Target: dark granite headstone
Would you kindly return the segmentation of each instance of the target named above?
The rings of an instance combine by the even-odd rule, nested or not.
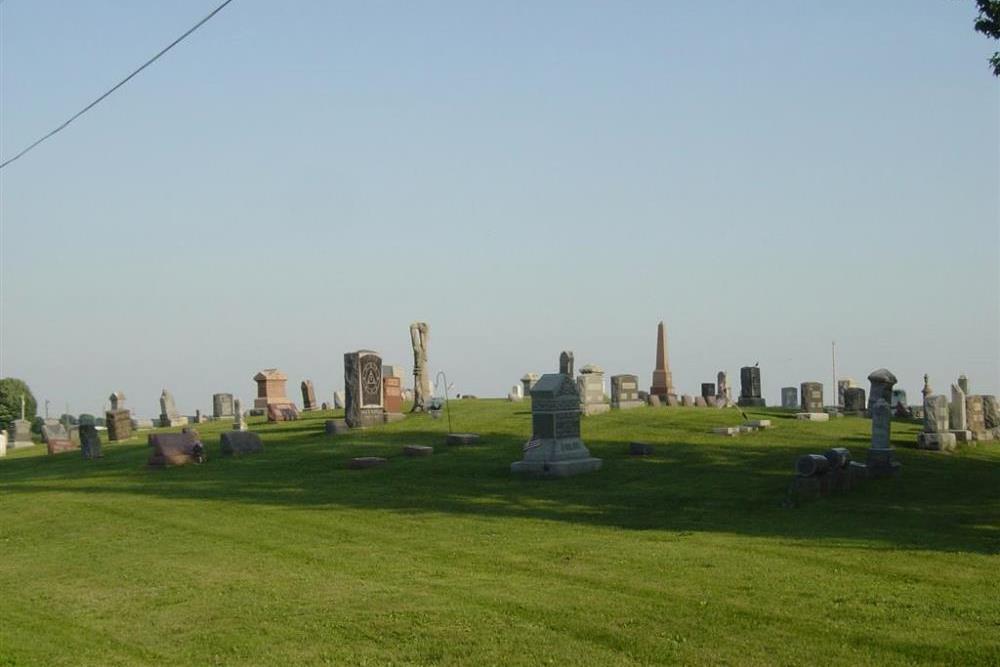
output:
[[[740,369],[741,389],[740,396],[737,402],[739,406],[746,407],[764,407],[766,404],[762,396],[760,369],[756,366],[747,366]]]
[[[102,457],[101,442],[97,428],[91,423],[79,425],[80,448],[84,459],[93,459]]]
[[[344,354],[345,400],[345,420],[350,428],[364,428],[385,423],[383,395],[382,370],[382,359],[376,352],[367,350]]]

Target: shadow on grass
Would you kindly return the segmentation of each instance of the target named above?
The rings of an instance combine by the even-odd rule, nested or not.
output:
[[[0,494],[74,493],[188,499],[330,510],[338,507],[505,518],[510,517],[581,523],[629,530],[700,531],[846,543],[878,549],[908,548],[986,553],[1000,553],[1000,503],[995,492],[1000,479],[1000,445],[989,445],[952,455],[899,448],[913,439],[917,428],[894,424],[894,442],[904,470],[900,479],[872,480],[846,494],[821,499],[793,511],[781,508],[797,455],[848,445],[857,460],[865,459],[867,422],[845,423],[834,433],[817,424],[791,422],[784,433],[779,429],[724,439],[705,434],[709,427],[735,421],[733,412],[702,410],[700,415],[651,409],[644,414],[617,413],[584,419],[584,437],[593,455],[605,460],[601,472],[562,480],[512,477],[508,466],[519,457],[531,415],[508,410],[494,426],[509,426],[508,430],[480,430],[482,445],[445,446],[445,422],[418,417],[384,427],[332,437],[323,434],[323,416],[278,425],[251,424],[264,437],[265,452],[242,459],[219,457],[218,426],[202,429],[210,460],[205,465],[161,470],[147,469],[145,441],[104,446],[105,458],[87,463],[76,454],[12,459],[0,464]],[[347,470],[346,463],[355,456],[383,456],[389,464],[370,470]],[[433,445],[433,457],[409,459],[401,454],[405,444]],[[641,458],[627,456],[631,439],[653,443],[655,455]],[[781,418],[781,414],[754,410],[752,417]],[[467,431],[480,424],[456,420]]]

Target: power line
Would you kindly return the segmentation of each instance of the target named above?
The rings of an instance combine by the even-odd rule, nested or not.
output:
[[[12,157],[0,164],[0,170],[18,159],[46,140],[63,130],[74,121],[106,98],[178,44],[212,18],[234,0],[225,0],[210,13],[126,77],[56,128],[40,138]]]

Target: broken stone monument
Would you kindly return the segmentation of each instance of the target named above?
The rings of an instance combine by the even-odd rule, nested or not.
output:
[[[964,443],[972,442],[973,436],[967,425],[966,396],[958,384],[951,384],[951,401],[949,405],[949,413],[950,431],[955,437],[957,442]]]
[[[410,412],[422,412],[426,410],[432,397],[432,390],[429,376],[428,359],[429,325],[424,322],[415,322],[410,325],[411,342],[414,358],[414,371],[413,405]],[[351,393],[348,389],[348,400]]]
[[[741,392],[737,404],[742,407],[765,407],[766,403],[762,396],[760,369],[756,366],[747,366],[741,368],[740,376],[741,382]]]
[[[522,460],[511,464],[511,472],[562,477],[599,470],[602,460],[590,456],[590,452],[580,438],[580,426],[581,420],[580,397],[577,385],[569,375],[560,373],[542,375],[531,392],[532,404],[532,437],[524,446]]]
[[[670,396],[676,403],[676,395],[672,380],[672,374],[669,368],[666,328],[663,321],[660,321],[657,326],[656,355],[656,364],[652,374],[652,384],[650,390],[650,396],[657,396],[664,405],[671,405]]]
[[[370,350],[361,350],[344,354],[344,373],[346,389],[345,420],[350,428],[365,428],[385,423],[382,380],[382,360],[378,353]]]
[[[611,407],[614,409],[624,410],[643,406],[645,402],[639,398],[638,381],[638,376],[629,374],[619,374],[611,377]]]

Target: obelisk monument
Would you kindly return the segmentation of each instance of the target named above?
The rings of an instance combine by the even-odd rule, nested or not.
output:
[[[658,323],[657,337],[656,365],[652,375],[652,385],[650,391],[650,395],[658,396],[662,404],[666,405],[676,401],[676,395],[674,389],[668,360],[666,336],[666,328],[662,321]]]

